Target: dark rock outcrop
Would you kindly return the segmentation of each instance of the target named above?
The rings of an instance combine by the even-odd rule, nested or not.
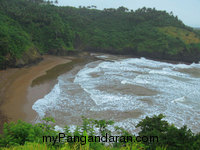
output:
[[[33,47],[24,52],[24,54],[19,58],[14,57],[7,55],[5,61],[1,64],[1,68],[0,69],[5,69],[11,67],[11,68],[14,67],[20,68],[25,66],[28,65],[34,64],[40,62],[42,60],[42,56],[41,55],[37,50],[37,49]]]

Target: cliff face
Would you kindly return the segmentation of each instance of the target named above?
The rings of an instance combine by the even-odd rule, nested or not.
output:
[[[39,53],[36,48],[30,48],[29,50],[25,52],[21,58],[17,59],[16,60],[15,65],[13,66],[18,67],[22,67],[26,65],[36,63],[40,61],[41,59],[42,61],[42,58],[40,54]]]
[[[11,67],[18,67],[16,68],[24,67],[24,66],[33,64],[38,62],[42,60],[42,56],[39,53],[36,48],[31,48],[29,49],[23,53],[21,57],[20,58],[12,57],[9,55],[7,55],[5,60],[2,64],[1,69],[5,69]]]
[[[5,14],[1,14],[1,10],[0,13],[0,69],[5,69],[8,67],[20,67],[33,63],[37,62],[41,60],[41,56],[38,51],[35,47],[31,39],[31,37],[23,28],[18,22],[7,15]]]

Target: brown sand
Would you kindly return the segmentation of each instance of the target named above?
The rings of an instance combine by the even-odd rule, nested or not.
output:
[[[46,74],[46,71],[58,65],[68,63],[74,58],[70,57],[59,57],[55,56],[45,55],[43,61],[42,61],[38,64],[34,66],[24,68],[16,69],[9,69],[1,71],[0,72],[0,108],[1,114],[0,116],[1,126],[5,119],[3,116],[6,116],[7,120],[10,121],[16,121],[20,119],[23,120],[31,122],[36,116],[36,113],[32,108],[33,103],[38,99],[41,98],[49,92],[52,88],[56,82],[56,79],[52,80],[50,81],[52,82],[45,83],[32,87],[31,86],[32,81],[38,77]]]

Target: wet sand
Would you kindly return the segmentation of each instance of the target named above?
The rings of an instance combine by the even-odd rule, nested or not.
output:
[[[0,121],[1,119],[0,125],[0,129],[5,121],[11,122],[9,121],[16,121],[20,119],[23,120],[31,122],[36,117],[36,113],[32,108],[33,103],[38,99],[43,97],[48,93],[49,93],[57,81],[56,78],[58,77],[56,76],[47,82],[42,82],[44,83],[38,84],[41,82],[36,82],[34,87],[32,83],[39,77],[46,76],[44,75],[48,74],[48,70],[54,69],[55,73],[56,71],[56,66],[61,66],[61,64],[66,64],[71,62],[76,58],[72,57],[60,57],[56,56],[44,55],[44,60],[39,63],[39,64],[29,67],[22,68],[18,69],[18,68],[4,70],[0,71]],[[58,75],[60,74],[55,74]]]

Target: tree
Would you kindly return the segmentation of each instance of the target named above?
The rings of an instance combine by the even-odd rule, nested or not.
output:
[[[121,12],[128,12],[130,10],[127,8],[122,6],[116,9],[118,10],[116,11]]]
[[[162,147],[168,146],[167,147],[167,149],[174,150],[179,149],[177,150],[188,149],[196,149],[198,147],[198,149],[200,148],[195,144],[199,142],[199,140],[198,133],[196,137],[193,133],[192,133],[190,129],[188,131],[187,126],[184,126],[179,129],[172,124],[173,125],[168,124],[168,122],[164,120],[162,120],[165,116],[161,114],[157,115],[159,116],[154,115],[153,117],[147,117],[138,123],[136,127],[138,127],[142,130],[139,133],[140,136],[158,136],[159,140],[158,143],[153,143],[147,142],[143,143],[147,145],[152,149],[154,149],[159,146]]]
[[[58,0],[54,0],[56,1],[53,3],[58,4]]]

